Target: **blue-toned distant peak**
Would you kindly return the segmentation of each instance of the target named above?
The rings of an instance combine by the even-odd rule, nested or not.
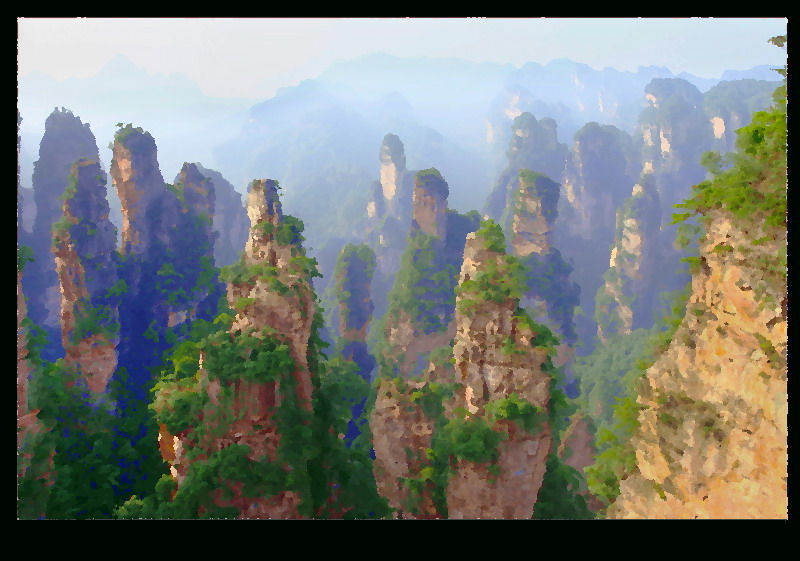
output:
[[[95,76],[108,79],[131,78],[145,78],[149,76],[148,72],[134,63],[124,55],[118,54],[111,58],[100,70]]]
[[[774,70],[781,67],[777,65],[759,65],[746,70],[726,70],[722,75],[720,80],[724,81],[747,79],[764,80],[777,82],[782,80],[781,75]]]
[[[676,96],[691,104],[696,105],[702,104],[702,95],[697,87],[688,81],[681,78],[655,78],[646,86],[644,91],[646,95],[651,95],[658,99],[663,100]]]

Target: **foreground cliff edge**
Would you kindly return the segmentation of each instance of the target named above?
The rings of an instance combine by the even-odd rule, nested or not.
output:
[[[698,217],[699,255],[690,259],[694,269],[686,313],[666,350],[647,371],[639,389],[637,426],[629,443],[636,460],[619,482],[619,496],[607,512],[611,518],[787,518],[787,314],[788,300],[786,280],[786,86],[776,89],[773,108],[755,115],[751,124],[738,131],[738,152],[722,160],[718,154],[708,153],[703,158],[714,178],[694,186],[693,196],[680,206],[690,211],[674,215],[677,223]]]

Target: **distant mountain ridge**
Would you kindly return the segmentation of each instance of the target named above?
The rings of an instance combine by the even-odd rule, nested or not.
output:
[[[197,84],[182,73],[167,75],[150,73],[120,54],[112,59],[96,74],[88,78],[69,78],[60,82],[45,74],[37,72],[20,77],[18,81],[19,100],[18,107],[23,119],[21,129],[22,143],[28,156],[34,159],[44,130],[44,121],[55,107],[66,107],[89,123],[98,140],[101,160],[107,170],[112,156],[105,146],[113,137],[118,122],[143,124],[159,138],[159,157],[165,169],[177,171],[184,161],[209,161],[212,147],[237,133],[244,113],[257,100],[245,99],[216,98],[205,95]],[[29,186],[30,178],[23,173],[22,185]],[[28,162],[22,161],[23,172],[27,169]]]
[[[141,124],[158,139],[158,161],[167,174],[177,173],[184,161],[200,161],[221,173],[242,194],[249,177],[278,177],[286,191],[286,208],[306,221],[310,251],[317,254],[330,243],[338,244],[356,235],[364,225],[360,215],[367,203],[380,139],[390,132],[403,139],[411,169],[438,168],[447,177],[451,188],[450,205],[462,213],[480,206],[503,165],[513,119],[523,112],[531,112],[537,119],[552,118],[558,123],[558,142],[571,144],[574,133],[590,120],[612,125],[633,134],[642,105],[644,87],[655,77],[675,77],[669,69],[651,66],[623,72],[608,68],[600,70],[564,59],[542,65],[530,62],[517,69],[511,64],[477,63],[456,59],[417,58],[375,54],[335,63],[317,77],[279,90],[274,97],[261,101],[214,98],[204,95],[198,86],[183,74],[152,75],[122,56],[113,58],[96,76],[58,81],[41,74],[23,76],[19,81],[22,147],[21,151],[22,187],[30,186],[29,177],[45,118],[56,105],[69,108],[89,124],[97,139],[103,168],[109,169],[111,153],[106,147],[119,122]],[[720,81],[683,75],[706,88]],[[118,205],[111,194],[112,220]],[[762,75],[767,66],[753,68],[753,74]],[[729,71],[745,77],[749,71]]]

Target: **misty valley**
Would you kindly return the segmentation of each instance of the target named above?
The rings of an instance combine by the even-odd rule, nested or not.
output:
[[[153,77],[121,57],[95,76],[59,83],[40,75],[21,79],[18,118],[17,323],[18,519],[466,519],[787,518],[787,213],[785,69],[758,67],[709,79],[652,66],[632,71],[598,70],[567,60],[520,66],[372,55],[334,64],[320,74],[256,103],[207,97],[185,79]]]

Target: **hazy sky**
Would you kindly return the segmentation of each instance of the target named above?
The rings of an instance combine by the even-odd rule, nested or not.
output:
[[[121,54],[151,73],[185,73],[209,95],[231,97],[261,98],[271,96],[277,88],[316,76],[334,61],[379,51],[398,56],[454,57],[474,61],[492,61],[520,66],[529,60],[544,64],[554,59],[568,58],[599,69],[609,65],[620,70],[632,70],[641,65],[666,66],[675,73],[685,71],[704,77],[718,77],[725,69],[747,69],[760,64],[783,65],[785,51],[767,43],[771,36],[786,34],[786,18],[642,19],[145,19],[53,19],[19,18],[18,23],[18,57],[21,76],[37,70],[58,79],[92,76],[114,56]]]

